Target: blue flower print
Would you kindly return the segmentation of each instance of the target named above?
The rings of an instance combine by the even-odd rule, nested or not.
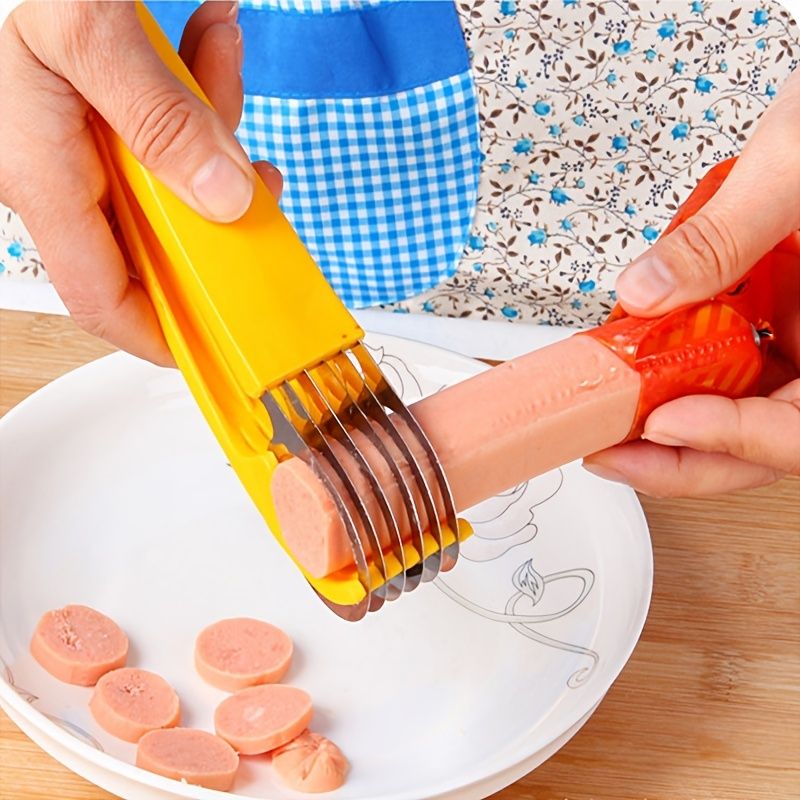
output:
[[[560,125],[553,124],[549,128],[549,134],[554,137],[558,137],[562,133]]]
[[[573,230],[573,225],[568,218],[561,219],[560,225],[561,229],[565,231],[569,231]]]
[[[503,35],[508,40],[513,40],[515,37],[515,31],[510,29],[511,30],[506,30]]]
[[[582,179],[578,179],[576,182],[576,188],[581,189],[585,188],[585,181]]]
[[[487,223],[486,227],[489,231],[494,232],[496,232],[498,227],[497,223],[493,221],[492,221],[488,223]]]
[[[698,76],[695,80],[695,87],[699,93],[708,93],[714,86],[713,82],[709,78],[705,76]]]
[[[578,0],[563,0],[563,7],[565,8],[577,6],[578,2]]]
[[[579,299],[576,298],[571,301],[570,305],[574,310],[578,310],[582,308],[583,304],[582,303]]]
[[[472,267],[473,271],[478,272],[482,272],[483,270],[483,264],[479,263],[474,263]]]
[[[406,308],[400,307],[396,307],[393,309],[393,313],[400,314],[409,314],[410,310]]]
[[[637,213],[635,208],[632,204],[628,203],[624,209],[624,213],[628,216],[632,217]]]
[[[500,312],[507,318],[512,319],[517,317],[519,313],[517,310],[509,306],[504,306]]]
[[[618,173],[623,174],[627,171],[627,167],[625,163],[623,162],[619,162],[614,166],[614,170]]]
[[[713,108],[708,108],[704,113],[704,118],[706,121],[713,122],[717,119],[716,113]]]
[[[552,201],[557,205],[562,205],[571,199],[562,188],[558,187],[554,187],[550,192],[550,196]]]
[[[663,21],[656,31],[661,39],[671,39],[677,34],[677,25],[675,20],[667,18]]]
[[[532,230],[528,237],[529,243],[536,245],[541,245],[545,243],[547,239],[547,233],[542,229],[539,228]]]
[[[513,16],[517,13],[516,0],[501,0],[500,7],[500,13],[505,16]]]
[[[649,242],[655,241],[658,238],[659,232],[655,227],[651,226],[646,226],[642,231],[643,237]]]
[[[9,256],[18,260],[21,260],[23,253],[23,249],[21,243],[17,241],[12,241],[7,247],[7,252]]]
[[[580,282],[578,285],[579,290],[583,293],[587,293],[593,291],[596,286],[595,280],[588,279]]]
[[[485,248],[485,242],[483,238],[477,235],[471,234],[468,240],[468,246],[471,250],[479,252]]]
[[[539,173],[535,172],[531,172],[528,178],[529,183],[536,186],[539,182],[541,177]]]
[[[616,84],[617,80],[617,75],[613,72],[612,72],[607,75],[606,79],[606,83],[610,85],[612,85]]]
[[[767,44],[766,40],[762,38],[762,39],[757,40],[755,45],[757,49],[761,50],[765,49]]]
[[[683,139],[687,138],[690,128],[689,124],[685,122],[681,122],[672,127],[671,133],[673,140]]]
[[[621,135],[617,135],[612,138],[611,147],[616,151],[626,151],[628,147],[628,140],[626,136]]]
[[[724,73],[727,72],[728,68],[727,62],[723,61],[719,63],[719,68],[720,72]]]
[[[615,290],[610,290],[609,295],[610,300],[615,301],[617,300],[617,294]]]
[[[678,74],[682,74],[685,66],[684,62],[680,60],[676,60],[673,66],[673,73]]]
[[[585,123],[585,118],[583,115],[579,114],[573,117],[573,122],[577,125],[582,127]]]
[[[494,298],[495,294],[494,293],[491,289],[488,288],[484,290],[484,296],[490,299]]]
[[[694,0],[691,6],[691,10],[693,13],[702,15],[704,8],[703,3],[699,0]]]
[[[518,75],[515,86],[521,90],[528,88],[528,84],[522,75]]]
[[[754,11],[752,15],[752,21],[754,25],[759,26],[764,26],[768,24],[769,20],[769,12],[765,9],[761,8]]]
[[[769,82],[766,86],[765,93],[768,97],[772,98],[776,95],[777,91],[774,85]]]
[[[545,116],[550,113],[551,109],[550,104],[543,100],[539,100],[533,105],[533,109],[536,114],[540,116]]]
[[[631,52],[631,42],[628,40],[622,40],[613,44],[613,49],[614,53],[618,55],[625,55]]]
[[[654,61],[657,55],[656,51],[651,48],[652,49],[648,49],[645,53],[646,60],[650,62]]]
[[[511,165],[509,162],[505,162],[500,165],[500,169],[502,173],[508,173],[511,169]]]
[[[642,122],[638,119],[634,119],[631,123],[631,128],[636,132],[640,131],[642,126]]]
[[[6,271],[4,270],[6,269],[5,265],[1,260],[0,262],[0,274],[1,274]]]
[[[522,154],[529,153],[534,145],[531,140],[526,138],[522,138],[517,141],[514,146],[513,150],[517,153]]]
[[[433,304],[430,300],[423,302],[423,310],[428,313],[432,313],[436,310]]]

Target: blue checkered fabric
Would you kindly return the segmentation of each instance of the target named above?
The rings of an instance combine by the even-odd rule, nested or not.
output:
[[[286,99],[247,95],[238,136],[252,158],[269,160],[283,172],[286,182],[281,207],[345,304],[355,308],[398,301],[426,291],[454,273],[467,238],[477,196],[480,156],[477,104],[470,75],[465,73],[417,88],[382,97]]]

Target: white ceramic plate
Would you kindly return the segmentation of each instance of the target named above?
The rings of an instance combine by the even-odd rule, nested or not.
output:
[[[337,741],[352,762],[351,778],[333,797],[350,800],[420,800],[424,798],[483,798],[517,779],[551,755],[580,727],[611,685],[631,653],[644,622],[651,590],[652,558],[645,518],[632,491],[594,478],[575,464],[541,477],[467,513],[476,530],[454,571],[355,624],[341,621],[322,605],[270,536],[197,411],[179,375],[118,353],[76,370],[34,394],[0,422],[0,704],[35,741],[72,769],[127,800],[302,797],[279,786],[265,757],[244,758],[233,796],[192,787],[134,768],[135,748],[100,731],[87,710],[91,689],[63,685],[48,675],[28,655],[28,640],[43,611],[70,603],[88,604],[118,620],[132,641],[130,664],[156,671],[174,684],[182,699],[185,725],[211,728],[213,710],[225,694],[205,685],[192,669],[192,648],[197,631],[218,618],[243,615],[265,618],[292,634],[297,654],[286,680],[308,690],[316,702],[313,728]],[[373,336],[368,341],[407,402],[482,370],[478,363],[442,350],[394,338]]]

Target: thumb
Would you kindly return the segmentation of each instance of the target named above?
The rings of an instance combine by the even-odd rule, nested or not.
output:
[[[800,203],[798,197],[800,172],[800,78],[800,73],[789,79],[778,97],[762,118],[754,135],[718,191],[694,214],[667,234],[620,275],[616,287],[619,299],[626,311],[638,316],[657,316],[678,307],[709,298],[731,287],[761,258],[800,226]]]
[[[28,13],[48,13],[63,17],[60,37],[46,49],[55,50],[55,69],[50,58],[45,62],[70,82],[122,138],[138,160],[185,202],[211,220],[226,222],[239,218],[247,209],[252,199],[254,175],[246,155],[220,117],[179,81],[166,67],[153,49],[138,21],[133,3],[77,3],[27,4],[35,9]]]

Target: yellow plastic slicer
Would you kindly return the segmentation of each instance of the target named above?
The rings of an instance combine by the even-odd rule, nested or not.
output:
[[[207,221],[181,201],[138,162],[117,135],[99,118],[92,124],[108,174],[113,208],[124,244],[152,300],[171,351],[205,417],[239,477],[272,531],[324,602],[345,619],[355,620],[451,567],[457,557],[460,537],[469,530],[465,523],[457,521],[449,486],[428,440],[361,342],[364,333],[336,295],[259,178],[250,210],[237,222],[226,225]],[[321,579],[310,576],[289,552],[280,531],[270,491],[272,472],[281,459],[303,458],[326,485],[343,516],[353,550],[354,565]],[[390,435],[410,465],[413,479],[405,483],[399,471],[394,469],[413,529],[410,541],[403,541],[386,502],[380,503],[384,526],[390,530],[391,545],[382,549],[378,543],[377,526],[328,444],[334,437],[348,448],[380,497],[384,497],[377,480],[347,431],[355,426],[374,438],[373,422]],[[148,11],[137,3],[138,18],[155,49],[172,72],[205,102],[209,102]],[[427,464],[420,463],[392,420],[398,417],[426,454]],[[413,495],[421,496],[431,527],[420,531]],[[344,495],[330,482],[321,459],[325,459],[342,480]],[[444,501],[443,522],[438,522],[434,507],[434,489]],[[357,531],[357,521],[366,535],[368,558]],[[435,475],[435,487],[427,484],[424,474]]]

